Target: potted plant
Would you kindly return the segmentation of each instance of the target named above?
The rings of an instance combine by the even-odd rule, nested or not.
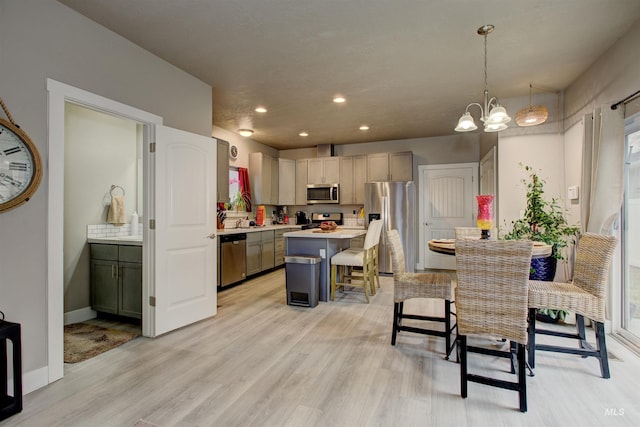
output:
[[[524,239],[546,243],[552,246],[552,252],[549,257],[532,259],[530,279],[535,280],[553,280],[556,271],[557,261],[565,259],[564,250],[576,237],[580,231],[579,227],[569,225],[565,215],[567,211],[561,207],[557,199],[552,197],[550,201],[544,198],[544,186],[545,182],[531,166],[525,166],[521,165],[528,174],[528,179],[521,180],[527,189],[526,198],[526,208],[522,217],[511,222],[511,231],[502,237],[507,240],[520,240]],[[564,320],[568,312],[561,310],[542,309],[538,311],[538,315],[547,315],[551,321]]]

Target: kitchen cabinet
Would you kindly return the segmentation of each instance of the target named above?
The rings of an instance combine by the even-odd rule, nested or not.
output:
[[[138,246],[107,244],[90,244],[90,272],[91,304],[92,310],[140,319],[142,315],[142,247]]]
[[[278,187],[279,183],[278,174],[279,170],[278,163],[278,159],[260,152],[249,154],[249,174],[252,197],[252,203],[256,205],[262,204],[273,205],[278,205]]]
[[[275,244],[274,231],[272,230],[267,231],[247,233],[246,248],[246,277],[267,270],[274,268]]]
[[[216,201],[228,203],[229,201],[229,142],[217,138],[217,196]]]
[[[413,163],[412,152],[395,152],[393,153],[376,153],[367,155],[367,182],[382,181],[413,181]]]
[[[325,184],[340,183],[340,168],[339,157],[324,157],[320,158],[308,159],[308,167],[307,184]]]
[[[288,159],[278,159],[278,178],[279,182],[278,199],[278,205],[284,206],[287,205],[296,205],[296,161]]]
[[[340,157],[340,204],[345,205],[364,205],[364,185],[367,179],[367,158],[362,154],[357,156],[350,156]]]
[[[295,205],[306,205],[307,203],[306,187],[308,178],[308,159],[297,159],[296,162],[296,176],[295,201]]]
[[[275,230],[275,246],[274,263],[275,267],[280,267],[278,266],[284,265],[284,258],[286,250],[286,242],[284,237],[284,233],[297,230],[292,228],[290,229],[283,229]]]

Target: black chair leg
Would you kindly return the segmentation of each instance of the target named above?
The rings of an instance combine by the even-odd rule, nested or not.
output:
[[[525,345],[521,344],[517,344],[518,362],[518,376],[519,404],[521,412],[527,412],[527,403],[526,380],[526,376]]]
[[[536,319],[536,308],[530,308],[529,311],[528,339],[528,362],[530,369],[535,369],[535,348],[536,346],[535,341]]]
[[[445,351],[446,355],[444,360],[449,360],[449,356],[451,351],[451,309],[449,301],[445,300],[445,344],[446,344]]]
[[[596,331],[596,337],[599,356],[601,369],[601,373],[602,377],[606,379],[610,378],[610,374],[608,360],[608,356],[606,346],[605,334],[604,325],[602,322],[594,322]]]
[[[393,325],[391,344],[391,345],[395,345],[396,343],[396,339],[397,333],[399,326],[399,309],[400,303],[396,302],[394,304]]]
[[[584,316],[580,315],[581,314],[576,314],[576,328],[579,341],[580,348],[587,349],[591,347],[586,340],[585,325]],[[585,358],[588,356],[583,356],[581,357]]]
[[[461,394],[462,398],[467,398],[467,383],[468,379],[467,362],[467,337],[463,335],[458,334],[458,345],[460,357],[460,370],[461,390]]]

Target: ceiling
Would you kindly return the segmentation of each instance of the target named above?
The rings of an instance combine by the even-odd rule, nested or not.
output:
[[[58,0],[63,3],[212,86],[213,90],[213,125],[235,132],[242,127],[254,129],[252,139],[278,149],[309,147],[325,143],[340,144],[450,135],[467,104],[482,101],[484,82],[484,41],[476,29],[485,24],[495,24],[495,31],[488,36],[488,85],[490,95],[503,99],[523,97],[524,106],[528,104],[529,83],[546,91],[563,91],[640,19],[640,1],[636,0],[198,0]],[[346,98],[345,104],[335,104],[332,100],[338,93]],[[269,110],[262,114],[253,111],[260,104]],[[367,132],[358,129],[363,123],[371,126]],[[310,134],[306,138],[298,135],[303,129]],[[477,122],[478,112],[471,110]]]

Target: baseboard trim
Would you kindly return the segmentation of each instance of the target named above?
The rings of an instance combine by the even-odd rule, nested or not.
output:
[[[46,366],[23,374],[22,378],[23,396],[31,392],[48,385],[48,367]],[[13,379],[9,378],[7,386],[9,390],[13,391]]]
[[[93,310],[89,307],[85,307],[80,309],[64,313],[64,325],[81,322],[98,317],[97,316],[97,312]]]

